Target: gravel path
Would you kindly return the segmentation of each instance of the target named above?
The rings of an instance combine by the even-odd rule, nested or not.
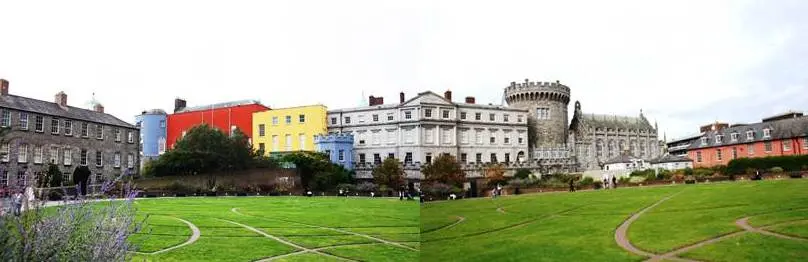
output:
[[[320,250],[311,249],[301,246],[285,240],[281,238],[274,236],[250,226],[236,222],[228,220],[220,219],[220,220],[236,225],[240,226],[271,239],[292,247],[301,251],[291,253],[268,258],[266,261],[277,259],[295,254],[306,253],[313,253],[334,258],[341,260],[350,261],[356,261],[349,259],[333,255],[326,253],[318,251]]]
[[[769,228],[775,226],[785,224],[798,223],[806,220],[795,221],[791,221],[784,223],[776,224],[761,228],[755,228],[748,224],[748,219],[751,217],[746,217],[741,219],[737,220],[735,224],[740,227],[747,231],[766,235],[780,238],[785,239],[799,241],[808,241],[808,239],[799,237],[791,236],[765,230],[765,228]]]
[[[198,227],[192,223],[188,221],[175,217],[170,217],[180,221],[184,223],[192,230],[192,234],[189,239],[185,242],[175,246],[149,253],[143,252],[135,252],[133,253],[152,255],[158,254],[170,251],[184,246],[192,244],[197,241],[201,237],[201,233]]]
[[[654,258],[658,256],[658,255],[641,250],[633,245],[628,238],[627,233],[629,228],[631,224],[635,221],[643,214],[653,208],[668,200],[673,197],[680,193],[675,193],[658,201],[651,205],[632,215],[619,226],[615,232],[615,240],[620,247],[630,252],[641,256]],[[672,258],[668,258],[672,260],[676,260],[678,259]],[[690,261],[689,259],[684,261]]]

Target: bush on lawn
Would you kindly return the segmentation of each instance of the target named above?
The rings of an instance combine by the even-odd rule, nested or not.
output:
[[[780,174],[784,172],[783,168],[779,167],[772,167],[769,171],[772,173],[776,174]]]
[[[591,177],[586,177],[582,179],[581,179],[579,183],[579,186],[584,187],[592,185],[594,183],[594,179]]]
[[[774,167],[781,167],[785,171],[789,172],[794,171],[806,170],[804,166],[808,163],[808,155],[796,155],[794,156],[775,156],[759,158],[740,158],[731,160],[727,166],[727,172],[733,174],[743,174],[747,169],[762,170],[769,170]]]
[[[521,168],[523,169],[518,169],[514,175],[514,178],[525,179],[529,178],[531,176],[532,172],[528,169],[527,169]]]

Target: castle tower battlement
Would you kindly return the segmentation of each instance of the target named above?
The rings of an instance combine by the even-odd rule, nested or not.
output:
[[[534,149],[563,147],[566,145],[567,133],[568,111],[567,107],[570,101],[571,91],[569,87],[558,82],[535,82],[525,78],[524,82],[519,83],[511,81],[510,85],[504,88],[504,98],[510,107],[527,110],[529,116],[533,122],[537,132],[537,138],[534,144],[529,146]]]

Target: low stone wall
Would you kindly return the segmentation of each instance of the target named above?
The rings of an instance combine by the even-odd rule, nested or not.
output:
[[[203,174],[197,175],[177,176],[159,177],[140,179],[134,181],[136,188],[146,192],[165,192],[184,193],[188,194],[209,192],[214,188],[222,192],[269,192],[273,191],[296,192],[303,191],[300,187],[300,179],[295,169],[253,169],[249,170],[237,171],[227,173]],[[278,190],[278,188],[284,188],[287,190]]]

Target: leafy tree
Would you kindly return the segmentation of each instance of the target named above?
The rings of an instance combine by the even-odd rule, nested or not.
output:
[[[508,180],[504,177],[505,171],[504,167],[500,164],[491,164],[484,169],[484,175],[487,180],[487,184],[490,186],[495,186],[499,184],[503,184]]]
[[[525,179],[529,178],[532,173],[529,169],[525,169],[523,167],[522,169],[518,169],[515,174],[514,177],[520,179]]]
[[[465,180],[465,175],[461,167],[460,163],[458,163],[455,157],[450,155],[441,155],[433,160],[433,162],[424,166],[421,171],[424,175],[425,179],[427,183],[433,183],[435,182],[445,184],[452,186],[460,186]]]
[[[372,171],[374,182],[378,185],[383,185],[391,189],[397,189],[404,185],[405,181],[405,174],[403,169],[398,161],[394,158],[386,158],[381,164],[375,167]]]
[[[57,187],[62,186],[63,183],[62,178],[62,174],[57,165],[53,164],[54,163],[49,163],[48,165],[46,175],[47,173],[47,179],[50,183],[50,187]]]
[[[81,195],[86,195],[87,191],[87,186],[91,173],[90,169],[86,166],[79,166],[74,169],[73,176],[73,183],[79,185],[79,189],[81,189],[77,193]]]
[[[330,162],[329,158],[324,153],[301,151],[288,154],[283,157],[281,161],[294,163],[299,173],[301,179],[301,183],[304,188],[311,188],[317,190],[327,190],[332,189],[337,185],[341,183],[348,183],[352,182],[353,176],[350,172],[343,167]]]

